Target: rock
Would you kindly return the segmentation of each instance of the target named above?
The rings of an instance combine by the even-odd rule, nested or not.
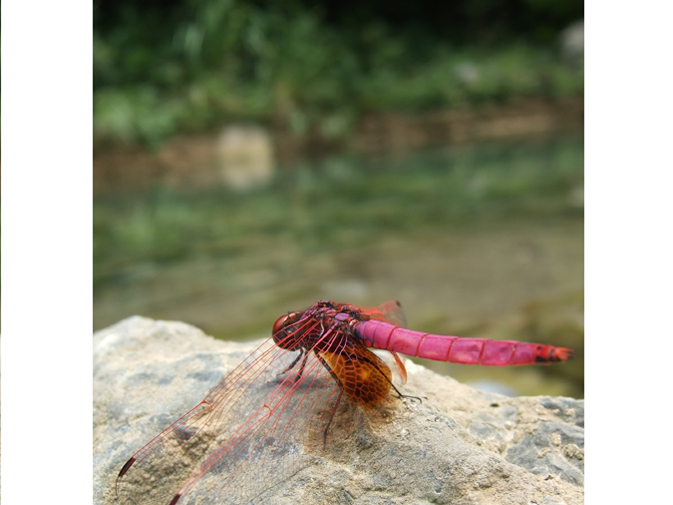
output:
[[[336,418],[329,433],[342,433],[341,441],[326,448],[321,443],[311,444],[309,436],[303,447],[277,447],[277,453],[258,474],[242,476],[241,487],[266,481],[299,451],[306,453],[305,466],[294,467],[292,474],[258,496],[251,502],[282,504],[301,503],[416,504],[420,503],[501,504],[583,504],[583,401],[550,397],[509,397],[480,391],[438,375],[408,360],[409,382],[399,390],[416,398],[391,396],[383,406],[371,411],[348,408]],[[131,455],[181,415],[200,402],[216,384],[260,344],[237,344],[213,340],[196,328],[180,322],[156,321],[135,316],[94,334],[94,495],[96,504],[125,503],[115,500],[115,478]],[[155,471],[140,483],[134,498],[139,503],[155,503],[152,497],[180,468],[177,463],[166,472]],[[215,503],[199,495],[191,502],[186,495],[179,503]],[[222,481],[215,468],[210,487]],[[245,455],[246,461],[255,459],[255,451]],[[216,503],[231,503],[228,498]],[[341,420],[351,423],[347,429]],[[163,497],[159,503],[171,502]]]
[[[480,80],[480,73],[478,67],[473,63],[469,62],[465,62],[460,64],[455,67],[454,71],[457,78],[460,83],[467,85],[472,85],[476,83]]]
[[[559,37],[562,56],[565,61],[574,64],[578,64],[583,61],[584,53],[584,22],[583,19],[574,22],[562,31]]]
[[[245,190],[267,183],[273,175],[274,166],[272,141],[269,135],[263,128],[254,126],[232,125],[223,130],[217,141],[217,163],[219,172],[224,183],[234,189]]]

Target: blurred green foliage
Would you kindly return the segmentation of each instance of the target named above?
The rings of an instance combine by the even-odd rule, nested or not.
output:
[[[413,112],[445,107],[462,107],[528,96],[559,97],[583,92],[583,69],[561,62],[557,37],[562,28],[583,16],[583,2],[576,0],[477,0],[436,3],[425,1],[409,3],[310,1],[197,0],[132,2],[128,0],[113,2],[100,0],[94,4],[94,123],[96,143],[143,142],[151,147],[175,132],[204,130],[230,120],[280,121],[289,123],[297,134],[302,134],[312,125],[318,125],[326,136],[345,135],[356,116],[364,111],[403,110]]]
[[[345,243],[356,246],[390,233],[406,237],[417,231],[434,230],[440,233],[443,227],[465,225],[474,217],[547,216],[557,213],[581,212],[581,203],[573,202],[571,195],[583,182],[583,141],[570,138],[529,146],[496,144],[418,153],[405,158],[385,158],[375,161],[348,155],[337,156],[278,175],[273,185],[252,193],[240,194],[224,189],[202,190],[192,193],[176,192],[160,187],[149,193],[96,197],[94,204],[94,284],[97,289],[109,283],[124,282],[124,268],[140,264],[157,265],[193,257],[238,257],[257,247],[259,237],[272,237],[299,248],[308,254],[328,251]]]

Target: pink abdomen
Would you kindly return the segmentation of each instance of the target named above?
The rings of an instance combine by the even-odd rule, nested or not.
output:
[[[569,358],[573,355],[570,349],[534,343],[524,343],[516,341],[501,341],[429,334],[399,327],[383,321],[369,320],[358,324],[356,329],[366,344],[370,347],[398,352],[408,355],[435,360],[466,364],[475,364],[495,366],[516,365],[561,361]]]

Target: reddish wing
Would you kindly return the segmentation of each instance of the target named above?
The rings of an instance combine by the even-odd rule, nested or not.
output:
[[[375,320],[384,321],[402,327],[406,327],[406,318],[400,303],[396,300],[391,300],[375,307],[363,307],[359,310],[364,314]],[[402,360],[396,351],[392,350],[388,350],[394,361],[395,367],[398,373],[401,384],[406,384],[407,380],[407,372]]]
[[[338,353],[324,352],[319,353],[325,360],[342,390],[354,401],[359,405],[364,406],[380,404],[388,395],[391,387],[392,374],[385,362],[358,340],[352,339]]]
[[[379,320],[386,321],[397,326],[406,327],[406,318],[400,303],[396,300],[390,300],[378,306],[366,307],[356,307],[364,314],[375,320]]]
[[[324,437],[328,422],[332,428],[339,424],[341,417],[351,415],[354,409],[348,409],[349,402],[319,357],[311,351],[307,354],[301,377],[296,376],[301,365],[296,362],[293,369],[287,372],[299,353],[282,350],[270,338],[209,393],[202,402],[175,422],[134,455],[120,473],[118,480],[118,492],[122,502],[162,504],[215,503],[242,504],[247,503],[266,489],[288,478],[310,462],[312,449],[321,449],[324,441],[330,442],[329,433]],[[302,322],[303,328],[315,323],[309,320]],[[327,331],[322,338],[332,338]]]

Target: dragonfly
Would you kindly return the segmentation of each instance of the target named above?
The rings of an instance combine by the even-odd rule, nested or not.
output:
[[[363,307],[330,301],[318,301],[306,310],[286,313],[274,322],[272,335],[226,377],[199,403],[137,451],[120,470],[115,486],[118,499],[125,503],[171,505],[196,503],[241,505],[252,503],[267,491],[316,461],[319,454],[337,446],[352,432],[360,413],[375,409],[391,397],[391,389],[403,396],[394,384],[391,367],[370,348],[389,351],[402,383],[406,382],[406,371],[400,354],[456,363],[497,366],[560,362],[570,359],[574,352],[569,348],[533,343],[437,335],[406,329],[401,303],[393,300],[376,307]]]

